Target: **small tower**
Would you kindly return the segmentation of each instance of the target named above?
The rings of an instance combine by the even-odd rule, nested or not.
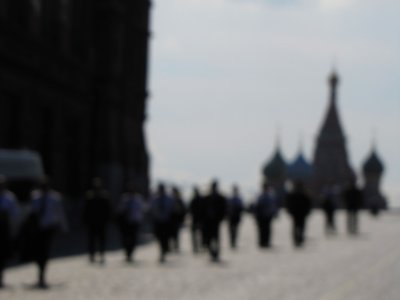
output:
[[[346,141],[340,120],[337,105],[337,89],[339,82],[339,78],[335,71],[333,71],[329,78],[328,82],[330,87],[330,96],[328,108],[319,133],[317,138],[313,165],[314,169],[313,178],[313,189],[316,194],[319,194],[325,186],[333,183],[342,187],[346,185],[356,177],[349,163],[346,147]]]
[[[289,180],[293,182],[298,181],[300,181],[304,183],[307,188],[310,188],[313,172],[313,168],[311,164],[305,159],[302,149],[300,149],[298,154],[296,158],[292,163],[288,165],[287,170],[287,175]]]
[[[285,182],[287,178],[287,174],[286,172],[287,166],[285,161],[281,153],[280,146],[278,140],[275,152],[271,159],[266,163],[262,171],[263,176],[263,180],[269,183],[273,187],[276,192],[278,196],[279,200],[283,200],[284,195],[285,191]]]
[[[377,214],[381,210],[387,208],[387,202],[385,198],[381,193],[380,188],[381,180],[384,170],[384,166],[379,157],[377,153],[375,145],[373,145],[372,150],[369,156],[366,160],[363,165],[364,187],[364,199],[366,207],[370,209],[373,214]]]

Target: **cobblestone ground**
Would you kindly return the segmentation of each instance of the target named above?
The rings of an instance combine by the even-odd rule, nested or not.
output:
[[[137,262],[131,265],[125,265],[121,251],[109,252],[105,266],[90,266],[85,256],[79,256],[54,260],[49,268],[50,289],[45,291],[32,289],[30,285],[36,275],[33,266],[24,266],[11,269],[6,273],[6,282],[10,285],[4,290],[0,291],[0,299],[55,299],[60,300],[101,299],[219,299],[239,299],[328,300],[332,299],[361,300],[396,300],[400,299],[400,215],[387,214],[376,220],[366,214],[361,217],[361,235],[355,238],[348,237],[344,232],[345,215],[338,216],[339,232],[337,236],[328,238],[324,236],[322,215],[316,213],[311,216],[309,223],[308,244],[304,249],[294,250],[289,239],[290,223],[284,212],[274,224],[274,248],[266,252],[255,247],[256,239],[253,220],[248,217],[243,221],[238,251],[231,251],[227,246],[227,228],[223,226],[223,263],[216,265],[210,263],[207,256],[203,254],[195,256],[191,253],[188,231],[184,230],[182,237],[182,250],[180,254],[171,255],[167,264],[160,266],[157,262],[158,249],[154,243],[141,247],[136,254]]]

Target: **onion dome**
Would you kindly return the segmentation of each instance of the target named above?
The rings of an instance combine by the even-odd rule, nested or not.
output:
[[[301,152],[300,152],[296,159],[288,166],[287,171],[288,177],[293,180],[299,180],[306,181],[310,179],[312,175],[313,171],[312,165],[306,161],[306,160]]]
[[[263,173],[266,178],[270,180],[280,179],[285,177],[286,175],[286,164],[283,158],[279,148],[278,147],[274,155],[270,161],[266,164],[263,170]]]
[[[339,82],[339,78],[335,70],[332,70],[332,72],[330,76],[329,77],[328,81],[330,85],[334,88],[336,87],[336,86]]]
[[[384,167],[383,164],[377,154],[375,150],[374,149],[369,157],[368,157],[363,166],[363,170],[364,174],[380,174],[384,171]]]

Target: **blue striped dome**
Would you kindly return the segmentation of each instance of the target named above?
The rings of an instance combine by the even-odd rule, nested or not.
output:
[[[302,153],[300,153],[296,159],[290,164],[289,165],[287,169],[288,177],[293,180],[309,180],[311,177],[313,172],[313,168],[311,164],[305,159]]]

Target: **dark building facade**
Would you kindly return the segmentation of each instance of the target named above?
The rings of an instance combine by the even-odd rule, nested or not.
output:
[[[147,153],[144,129],[146,114],[149,25],[150,0],[0,0],[0,148],[13,149],[31,149],[39,152],[43,160],[45,170],[50,176],[55,186],[68,195],[80,195],[92,176],[100,176],[104,178],[109,188],[115,193],[119,192],[126,181],[133,182],[143,193],[147,193],[149,182]]]

